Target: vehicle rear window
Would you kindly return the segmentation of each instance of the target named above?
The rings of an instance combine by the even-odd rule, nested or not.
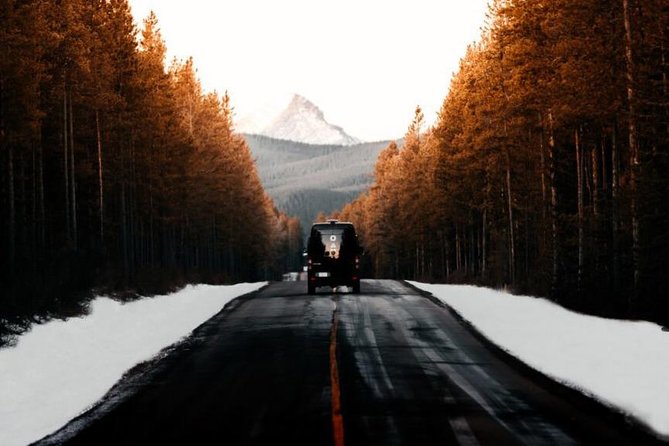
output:
[[[350,225],[343,226],[333,225],[315,225],[312,229],[308,247],[309,255],[316,258],[327,257],[335,259],[342,257],[348,257],[356,252],[357,246],[357,241],[353,227]]]
[[[334,228],[332,229],[324,229],[319,231],[320,233],[321,242],[325,247],[324,253],[326,257],[330,257],[335,259],[339,258],[339,255],[342,241],[343,233],[344,233],[343,229]]]

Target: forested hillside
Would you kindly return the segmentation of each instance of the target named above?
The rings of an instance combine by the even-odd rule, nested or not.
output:
[[[296,260],[286,253],[300,251],[299,222],[278,212],[264,191],[245,140],[234,133],[229,96],[202,92],[192,60],[165,62],[166,49],[154,14],[146,19],[140,34],[135,29],[126,0],[92,1],[1,0],[0,7],[0,325],[5,331],[27,319],[78,311],[91,289],[122,294],[163,292],[188,282],[224,282],[270,278]]]
[[[370,187],[373,179],[371,174],[378,154],[387,145],[387,141],[356,144],[351,146],[333,145],[315,145],[271,138],[265,136],[249,134],[245,136],[256,162],[263,185],[276,204],[277,208],[288,214],[298,216],[304,229],[308,230],[319,212],[330,213],[342,207]]]
[[[488,24],[479,43],[470,47],[454,78],[435,127],[421,132],[421,114],[419,109],[402,145],[391,144],[379,156],[372,190],[344,208],[340,216],[357,224],[378,276],[482,283],[545,296],[579,309],[609,315],[647,318],[669,322],[669,199],[669,3],[663,0],[554,0],[494,0]]]

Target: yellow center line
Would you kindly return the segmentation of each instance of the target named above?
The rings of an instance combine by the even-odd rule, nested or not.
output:
[[[334,446],[344,446],[344,434],[343,419],[341,409],[341,397],[338,367],[336,354],[337,345],[338,315],[337,316],[336,306],[333,315],[333,321],[330,336],[329,356],[330,364],[331,397],[332,411],[332,418],[334,442]]]

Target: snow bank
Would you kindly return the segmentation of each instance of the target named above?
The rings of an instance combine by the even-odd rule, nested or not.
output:
[[[484,288],[469,286],[435,285],[411,282],[415,286],[430,293],[451,307],[495,344],[532,367],[557,380],[589,395],[638,419],[664,437],[669,436],[669,332],[663,332],[660,326],[654,323],[611,320],[575,313],[544,299],[525,296],[516,296]]]
[[[160,350],[180,340],[202,323],[220,311],[224,305],[234,298],[261,288],[265,283],[243,284],[228,286],[189,286],[174,294],[144,299],[124,304],[101,296],[92,302],[90,314],[84,317],[52,322],[36,326],[20,337],[15,347],[0,349],[0,446],[22,445],[35,441],[54,431],[95,403],[118,381],[125,371],[157,354]]]

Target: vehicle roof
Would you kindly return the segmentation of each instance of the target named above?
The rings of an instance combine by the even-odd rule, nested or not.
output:
[[[338,221],[334,222],[335,221],[331,222],[319,222],[315,223],[312,225],[312,229],[316,229],[337,228],[341,228],[350,227],[354,228],[354,225],[350,222],[342,222]]]

